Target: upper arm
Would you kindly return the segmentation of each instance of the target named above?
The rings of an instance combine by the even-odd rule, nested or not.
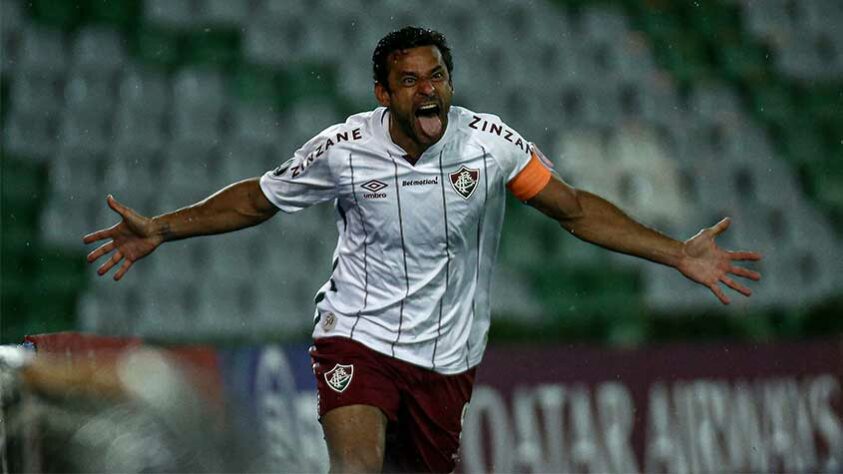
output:
[[[271,217],[278,212],[279,208],[270,201],[263,190],[260,184],[260,178],[253,178],[249,180],[250,187],[248,195],[251,205],[258,215],[266,219]]]
[[[301,148],[295,152],[293,157],[274,170],[266,172],[260,179],[260,186],[265,197],[277,208],[287,213],[294,213],[313,205],[335,199],[338,194],[338,178],[334,168],[340,142],[361,139],[361,133],[359,129],[348,130],[334,126],[327,129],[309,141]]]
[[[556,174],[552,170],[552,165],[535,145],[531,145],[531,151],[529,160],[506,185],[516,198],[531,205],[548,216],[564,223],[564,222],[582,215],[582,209],[577,190],[565,182]]]
[[[576,188],[573,187],[566,183],[560,178],[556,174],[552,174],[551,178],[543,188],[533,197],[526,202],[546,215],[561,222],[565,222],[582,216],[583,211]]]

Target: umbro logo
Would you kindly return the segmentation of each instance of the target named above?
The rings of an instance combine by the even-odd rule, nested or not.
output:
[[[361,185],[361,187],[371,192],[377,192],[387,187],[387,184],[377,180],[371,180]]]
[[[388,185],[378,180],[370,180],[360,186],[370,193],[364,193],[363,196],[366,199],[382,199],[387,197],[385,192],[379,192],[388,187]]]

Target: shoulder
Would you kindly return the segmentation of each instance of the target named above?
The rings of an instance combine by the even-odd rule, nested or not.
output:
[[[345,122],[327,127],[305,143],[296,153],[302,170],[309,167],[313,163],[319,161],[328,162],[337,161],[331,156],[346,157],[348,152],[355,151],[368,146],[376,136],[376,122],[383,113],[379,108],[374,110],[349,116]]]
[[[451,119],[456,123],[461,135],[494,154],[507,153],[520,153],[530,155],[530,143],[526,140],[516,131],[505,123],[499,116],[492,114],[475,112],[462,107],[453,106]]]
[[[335,147],[340,148],[347,147],[368,141],[372,135],[372,123],[376,114],[377,110],[357,114],[350,116],[345,122],[332,125],[323,130],[306,143],[302,148],[310,152],[321,154]]]

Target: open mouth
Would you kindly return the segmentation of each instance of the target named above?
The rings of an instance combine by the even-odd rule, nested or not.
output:
[[[427,104],[419,107],[416,111],[416,117],[434,117],[438,116],[440,111],[440,107],[436,104]]]
[[[431,139],[436,139],[442,134],[443,124],[440,115],[441,110],[438,104],[424,104],[416,109],[416,117],[420,128],[424,135]]]

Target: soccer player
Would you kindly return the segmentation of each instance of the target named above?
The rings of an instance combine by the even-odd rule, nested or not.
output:
[[[375,472],[385,469],[448,472],[455,466],[462,420],[470,398],[476,369],[484,352],[490,319],[491,274],[496,255],[507,191],[552,218],[574,236],[603,247],[676,268],[684,276],[707,287],[724,305],[730,302],[720,283],[748,297],[752,291],[728,275],[758,280],[758,273],[732,264],[736,260],[760,260],[758,253],[723,251],[714,240],[730,226],[728,218],[682,242],[639,224],[599,196],[571,187],[555,174],[537,148],[493,115],[477,113],[451,105],[453,60],[443,34],[410,26],[384,36],[373,53],[374,93],[381,107],[354,116],[319,133],[277,169],[227,187],[197,204],[152,218],[144,217],[108,196],[108,205],[123,218],[119,224],[83,237],[85,243],[109,239],[87,257],[90,263],[111,252],[98,271],[99,276],[118,266],[114,279],[120,280],[134,263],[167,241],[237,230],[264,222],[281,209],[286,215],[323,201],[335,202],[339,233],[331,277],[317,295],[311,354],[318,388],[319,415],[328,446],[332,472]]]

